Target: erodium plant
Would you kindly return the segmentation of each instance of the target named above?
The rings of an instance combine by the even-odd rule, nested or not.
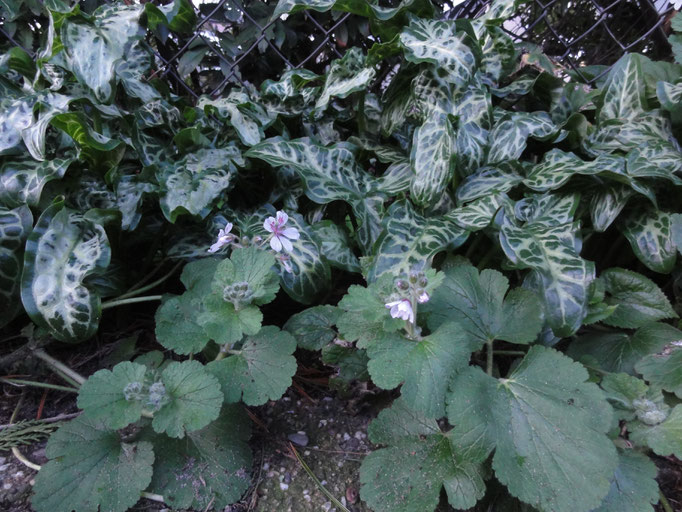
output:
[[[361,497],[376,512],[429,512],[445,497],[453,509],[630,512],[650,511],[660,498],[652,455],[682,457],[682,333],[676,328],[682,237],[681,194],[682,74],[677,33],[670,37],[679,62],[654,62],[642,55],[626,54],[592,88],[576,82],[535,48],[514,43],[501,26],[514,10],[513,1],[495,1],[483,17],[445,22],[429,0],[407,0],[388,8],[363,0],[285,0],[263,7],[273,17],[305,10],[352,13],[373,34],[364,47],[351,47],[321,75],[301,68],[194,103],[170,93],[162,80],[148,79],[157,65],[149,49],[157,40],[193,32],[197,17],[187,0],[162,6],[113,3],[93,9],[51,0],[39,8],[47,20],[35,60],[17,46],[0,56],[0,324],[10,332],[24,327],[27,317],[56,343],[88,342],[114,307],[161,300],[151,327],[160,348],[94,373],[79,386],[78,403],[84,414],[52,433],[45,452],[50,461],[38,472],[32,504],[38,512],[125,512],[144,494],[175,508],[221,509],[239,500],[251,483],[250,424],[243,409],[281,398],[296,371],[295,348],[321,352],[322,362],[337,367],[336,386],[364,379],[396,399],[370,425],[369,438],[377,446],[360,467]],[[17,40],[28,41],[28,3],[14,0],[2,4]],[[152,267],[182,264],[181,289],[172,272],[147,286],[134,286]],[[165,283],[171,293],[142,294]],[[682,31],[679,14],[671,29]]]

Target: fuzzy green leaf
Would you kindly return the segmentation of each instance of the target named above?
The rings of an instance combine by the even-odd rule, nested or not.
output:
[[[632,334],[618,332],[608,333],[591,333],[578,337],[569,347],[568,354],[578,361],[585,356],[589,356],[603,369],[610,372],[622,372],[634,374],[634,368],[636,363],[645,356],[660,352],[667,345],[682,338],[682,332],[667,324],[661,323],[650,323],[640,328]]]
[[[675,393],[678,397],[682,398],[682,349],[676,348],[669,351],[665,351],[660,354],[651,354],[646,356],[635,365],[635,370],[643,376],[643,378],[653,386],[659,387],[667,391]]]
[[[223,395],[220,390],[220,384],[216,378],[206,371],[203,365],[197,361],[186,361],[182,362],[172,362],[162,371],[161,380],[164,386],[167,400],[155,414],[151,425],[157,433],[166,433],[169,437],[182,438],[189,432],[203,428],[218,417],[223,401]]]
[[[247,442],[250,436],[250,421],[241,407],[237,405],[223,405],[220,415],[214,422],[200,430],[191,431],[184,440],[173,439],[147,431],[143,433],[143,439],[148,439],[154,446],[155,452],[160,454],[154,465],[154,473],[150,487],[151,492],[162,494],[166,501],[172,503],[174,508],[205,510],[213,507],[220,510],[239,500],[250,484],[249,474],[252,466],[252,454]]]
[[[474,343],[480,347],[483,343],[497,339],[515,343],[527,344],[535,340],[543,325],[543,309],[538,297],[531,291],[519,288],[513,290],[507,294],[509,283],[506,277],[494,270],[486,269],[479,273],[475,267],[467,264],[455,266],[446,270],[444,282],[437,288],[427,306],[429,312],[428,325],[432,330],[454,318]]]
[[[201,310],[201,297],[194,292],[187,292],[180,296],[171,296],[165,299],[157,311],[155,317],[155,334],[158,342],[166,348],[182,355],[186,355],[199,353],[206,345],[211,338],[198,323],[197,315]]]
[[[331,342],[336,338],[337,334],[333,328],[342,312],[341,310],[333,306],[325,305],[311,307],[290,317],[284,326],[284,329],[293,335],[296,339],[298,346],[307,350],[319,350]]]
[[[449,403],[448,414],[450,424],[457,425],[464,420],[467,430],[477,430],[495,449],[493,468],[499,481],[506,485],[511,494],[523,501],[541,509],[559,512],[587,512],[598,506],[607,494],[617,461],[615,448],[606,435],[611,423],[611,409],[596,385],[585,382],[589,376],[584,368],[556,351],[535,345],[506,379],[497,380],[483,374],[480,369],[470,368],[452,382],[453,400]],[[465,396],[473,407],[484,409],[479,413],[458,407]],[[470,374],[475,374],[479,377],[472,380]]]
[[[470,461],[459,447],[456,439],[447,434],[441,433],[437,423],[419,414],[407,407],[402,399],[397,399],[390,408],[382,411],[369,427],[370,438],[374,443],[389,444],[389,446],[373,452],[364,459],[360,470],[361,496],[376,512],[410,512],[417,510],[427,512],[435,509],[438,504],[441,491],[445,486],[449,504],[458,509],[470,508],[483,496],[485,489],[483,468],[475,462]],[[402,464],[394,464],[399,459]]]
[[[655,509],[651,506],[658,502],[659,496],[658,485],[656,481],[657,469],[655,464],[644,454],[631,450],[620,450],[619,455],[619,462],[614,475],[609,493],[601,504],[594,512],[651,512]]]
[[[78,407],[84,410],[87,417],[112,430],[121,429],[139,420],[145,404],[141,401],[126,395],[126,389],[130,385],[136,383],[142,387],[146,371],[146,367],[142,365],[128,362],[124,362],[115,366],[112,370],[102,369],[93,374],[80,388],[78,398]]]
[[[652,425],[648,425],[644,423],[629,424],[631,435],[630,439],[635,443],[641,443],[647,445],[657,454],[664,457],[674,455],[678,458],[682,456],[682,405],[676,405],[663,422]]]
[[[278,400],[290,385],[297,368],[296,361],[292,355],[296,347],[296,340],[292,335],[273,326],[264,326],[256,336],[249,336],[238,352],[224,359],[207,364],[207,370],[216,377],[222,387],[226,402],[233,403],[243,400],[246,404],[254,406],[263,404],[270,400]]]
[[[118,433],[88,418],[80,417],[64,425],[50,437],[46,449],[46,456],[50,459],[36,476],[35,493],[32,499],[32,505],[39,512],[96,512],[103,510],[114,512],[125,512],[135,505],[140,498],[140,494],[149,484],[152,478],[152,465],[155,457],[149,442],[122,443]]]
[[[678,317],[667,297],[655,283],[641,274],[620,268],[611,268],[604,271],[598,279],[603,282],[607,295],[605,303],[618,306],[614,313],[604,320],[606,324],[623,328],[638,328],[649,322]]]

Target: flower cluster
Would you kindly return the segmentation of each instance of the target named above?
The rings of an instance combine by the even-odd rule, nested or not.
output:
[[[387,302],[385,305],[390,312],[392,318],[399,318],[408,322],[413,325],[415,324],[415,314],[416,304],[422,304],[428,302],[430,298],[425,289],[428,282],[423,272],[411,272],[407,281],[403,279],[398,279],[395,284],[397,290],[400,297],[398,300]]]
[[[268,238],[270,246],[275,252],[279,253],[283,250],[286,252],[293,252],[293,246],[292,241],[300,239],[300,232],[295,228],[286,226],[289,219],[288,215],[283,211],[277,211],[275,217],[268,217],[264,222],[263,227],[270,235]],[[234,243],[240,246],[237,242],[237,236],[231,233],[233,227],[233,223],[227,222],[224,228],[220,228],[216,242],[211,245],[207,252],[214,253],[226,246]],[[264,240],[259,236],[253,238],[254,243],[259,244]],[[244,237],[240,240],[244,243],[248,243],[248,238]]]

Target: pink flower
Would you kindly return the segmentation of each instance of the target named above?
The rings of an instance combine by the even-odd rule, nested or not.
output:
[[[400,318],[411,323],[414,323],[414,312],[410,300],[406,299],[401,299],[401,300],[390,302],[385,304],[386,308],[390,308],[390,313],[392,318]]]
[[[231,243],[235,236],[229,233],[234,225],[228,221],[224,229],[220,229],[217,240],[207,251],[211,253],[214,253],[221,249],[222,247]]]
[[[427,302],[430,300],[430,296],[424,291],[419,295],[417,299],[418,303],[422,304]]]
[[[291,240],[298,240],[300,235],[297,229],[291,227],[287,228],[285,226],[288,220],[288,215],[282,211],[277,211],[276,217],[268,217],[264,222],[264,229],[272,234],[270,240],[270,245],[275,252],[280,252],[283,248],[285,252],[290,252],[294,249]]]

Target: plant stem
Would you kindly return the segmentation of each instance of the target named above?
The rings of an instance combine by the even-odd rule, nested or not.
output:
[[[82,385],[86,380],[85,378],[64,364],[48,355],[48,354],[41,349],[37,349],[32,353],[37,357],[45,362],[52,368],[58,371],[58,373],[63,374],[73,380],[76,384],[78,386]]]
[[[494,358],[493,346],[494,340],[490,339],[486,343],[487,350],[486,353],[487,358],[486,369],[486,373],[492,377],[493,372]]]
[[[140,416],[151,419],[155,417],[154,416],[153,412],[143,409]]]
[[[161,300],[163,295],[151,295],[149,296],[138,297],[130,298],[118,299],[105,302],[101,305],[102,310],[123,305],[143,302]]]
[[[175,273],[183,261],[180,261],[166,274],[162,277],[151,283],[145,286],[138,288],[134,288],[120,296],[114,300],[120,300],[139,295],[161,284]]]
[[[165,499],[162,495],[145,492],[141,492],[141,497],[144,498],[154,501],[162,503],[165,503]]]
[[[659,490],[659,496],[661,505],[663,508],[665,512],[674,512],[672,507],[666,497],[660,489]]]
[[[41,466],[34,463],[28,460],[19,450],[16,446],[12,446],[11,450],[16,459],[26,466],[37,471],[41,470]]]
[[[592,371],[601,375],[609,375],[611,372],[606,371],[589,365],[583,364],[584,367]]]
[[[9,378],[0,378],[0,381],[5,382],[9,384],[14,384],[23,386],[27,386],[43,388],[69,392],[74,393],[78,393],[78,389],[76,388],[52,384],[26,380]]]
[[[497,350],[496,349],[495,354],[502,355],[521,356],[525,356],[526,352],[522,351],[506,350]]]

